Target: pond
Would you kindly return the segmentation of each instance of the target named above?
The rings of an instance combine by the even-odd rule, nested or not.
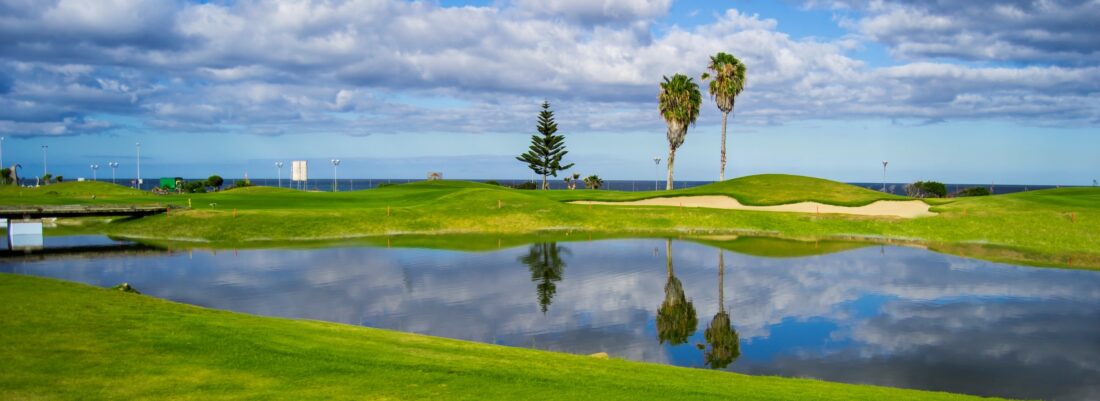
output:
[[[51,277],[103,286],[128,282],[145,294],[196,305],[260,315],[315,319],[469,340],[581,354],[604,352],[618,358],[763,375],[776,375],[1017,398],[1100,399],[1100,272],[1016,266],[957,257],[915,248],[831,242],[807,243],[748,237],[704,240],[628,239],[537,243],[476,252],[354,245],[309,249],[174,251],[94,237],[46,237],[46,250],[36,255],[9,254],[0,259],[0,271]],[[450,248],[465,248],[458,237]]]

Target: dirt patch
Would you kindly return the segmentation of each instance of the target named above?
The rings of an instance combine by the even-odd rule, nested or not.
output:
[[[929,210],[931,206],[919,200],[901,201],[888,201],[880,200],[867,205],[855,207],[829,205],[816,202],[801,202],[790,204],[770,206],[751,206],[742,204],[733,197],[710,195],[708,196],[696,196],[653,198],[635,201],[614,202],[594,201],[580,201],[568,202],[574,204],[610,205],[619,206],[661,206],[694,207],[741,210],[783,212],[841,214],[868,216],[877,216],[911,218],[931,216],[936,215]]]

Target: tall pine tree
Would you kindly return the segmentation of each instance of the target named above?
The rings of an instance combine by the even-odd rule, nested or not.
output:
[[[574,164],[561,165],[562,159],[568,152],[565,148],[564,135],[556,135],[557,126],[548,101],[544,101],[537,126],[538,134],[532,135],[529,150],[515,159],[527,164],[532,171],[543,177],[542,184],[543,189],[549,189],[548,176],[557,176],[558,171],[570,169]]]

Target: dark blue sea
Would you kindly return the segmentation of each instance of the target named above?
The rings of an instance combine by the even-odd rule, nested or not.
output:
[[[391,178],[373,178],[365,179],[338,179],[335,186],[338,191],[360,190],[376,188],[381,185],[410,183],[425,180],[423,179]],[[334,186],[333,179],[311,179],[305,182],[292,182],[287,179],[279,180],[271,178],[250,179],[254,185],[291,187],[305,190],[332,191]],[[1013,185],[948,183],[948,193],[954,193],[960,190],[973,187],[985,187],[995,194],[1003,194],[1061,187],[1057,185]],[[633,191],[642,191],[663,190],[666,184],[663,180],[656,182],[652,180],[605,180],[601,190]],[[494,181],[504,186],[517,186],[532,180],[528,179],[474,179],[469,181],[483,182]],[[675,181],[675,188],[689,188],[713,183],[715,181]],[[885,183],[885,191],[901,195],[905,194],[904,187],[907,183]],[[850,184],[876,190],[884,190],[884,183],[854,182]],[[160,183],[158,179],[147,178],[140,187],[145,190],[150,190]],[[566,189],[566,184],[562,179],[550,180],[551,189]],[[115,182],[123,185],[136,186],[136,181],[130,178],[118,178]],[[225,186],[230,187],[238,178],[225,178]],[[34,186],[35,180],[24,180],[23,185]],[[584,189],[584,183],[578,183],[577,189]]]

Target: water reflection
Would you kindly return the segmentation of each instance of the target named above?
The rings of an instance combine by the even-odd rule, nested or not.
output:
[[[709,367],[717,369],[725,368],[740,356],[740,343],[736,330],[732,327],[729,314],[725,311],[724,302],[724,277],[725,273],[724,250],[718,249],[718,304],[719,310],[714,316],[707,328],[704,335],[709,347],[704,353],[704,363]]]
[[[672,243],[670,239],[666,241],[666,261],[667,279],[664,289],[665,296],[657,311],[656,322],[659,342],[674,345],[686,343],[688,339],[695,331],[698,323],[696,310],[691,300],[686,297],[681,281],[676,277],[673,270]]]
[[[615,357],[695,367],[723,367],[732,371],[1034,399],[1100,399],[1100,272],[1031,268],[978,261],[902,247],[859,247],[737,238],[708,240],[707,244],[650,239],[536,244],[483,252],[358,247],[257,250],[212,253],[108,254],[91,258],[1,259],[0,270],[60,278],[107,287],[127,281],[146,294],[199,305],[255,314],[334,321],[485,342],[585,354],[604,351]],[[495,248],[496,237],[485,242]]]
[[[557,290],[556,283],[562,280],[563,271],[566,265],[561,257],[562,253],[569,254],[568,248],[560,247],[556,242],[532,244],[529,248],[527,254],[518,260],[529,268],[531,275],[531,280],[537,283],[536,292],[541,311],[545,314]]]

